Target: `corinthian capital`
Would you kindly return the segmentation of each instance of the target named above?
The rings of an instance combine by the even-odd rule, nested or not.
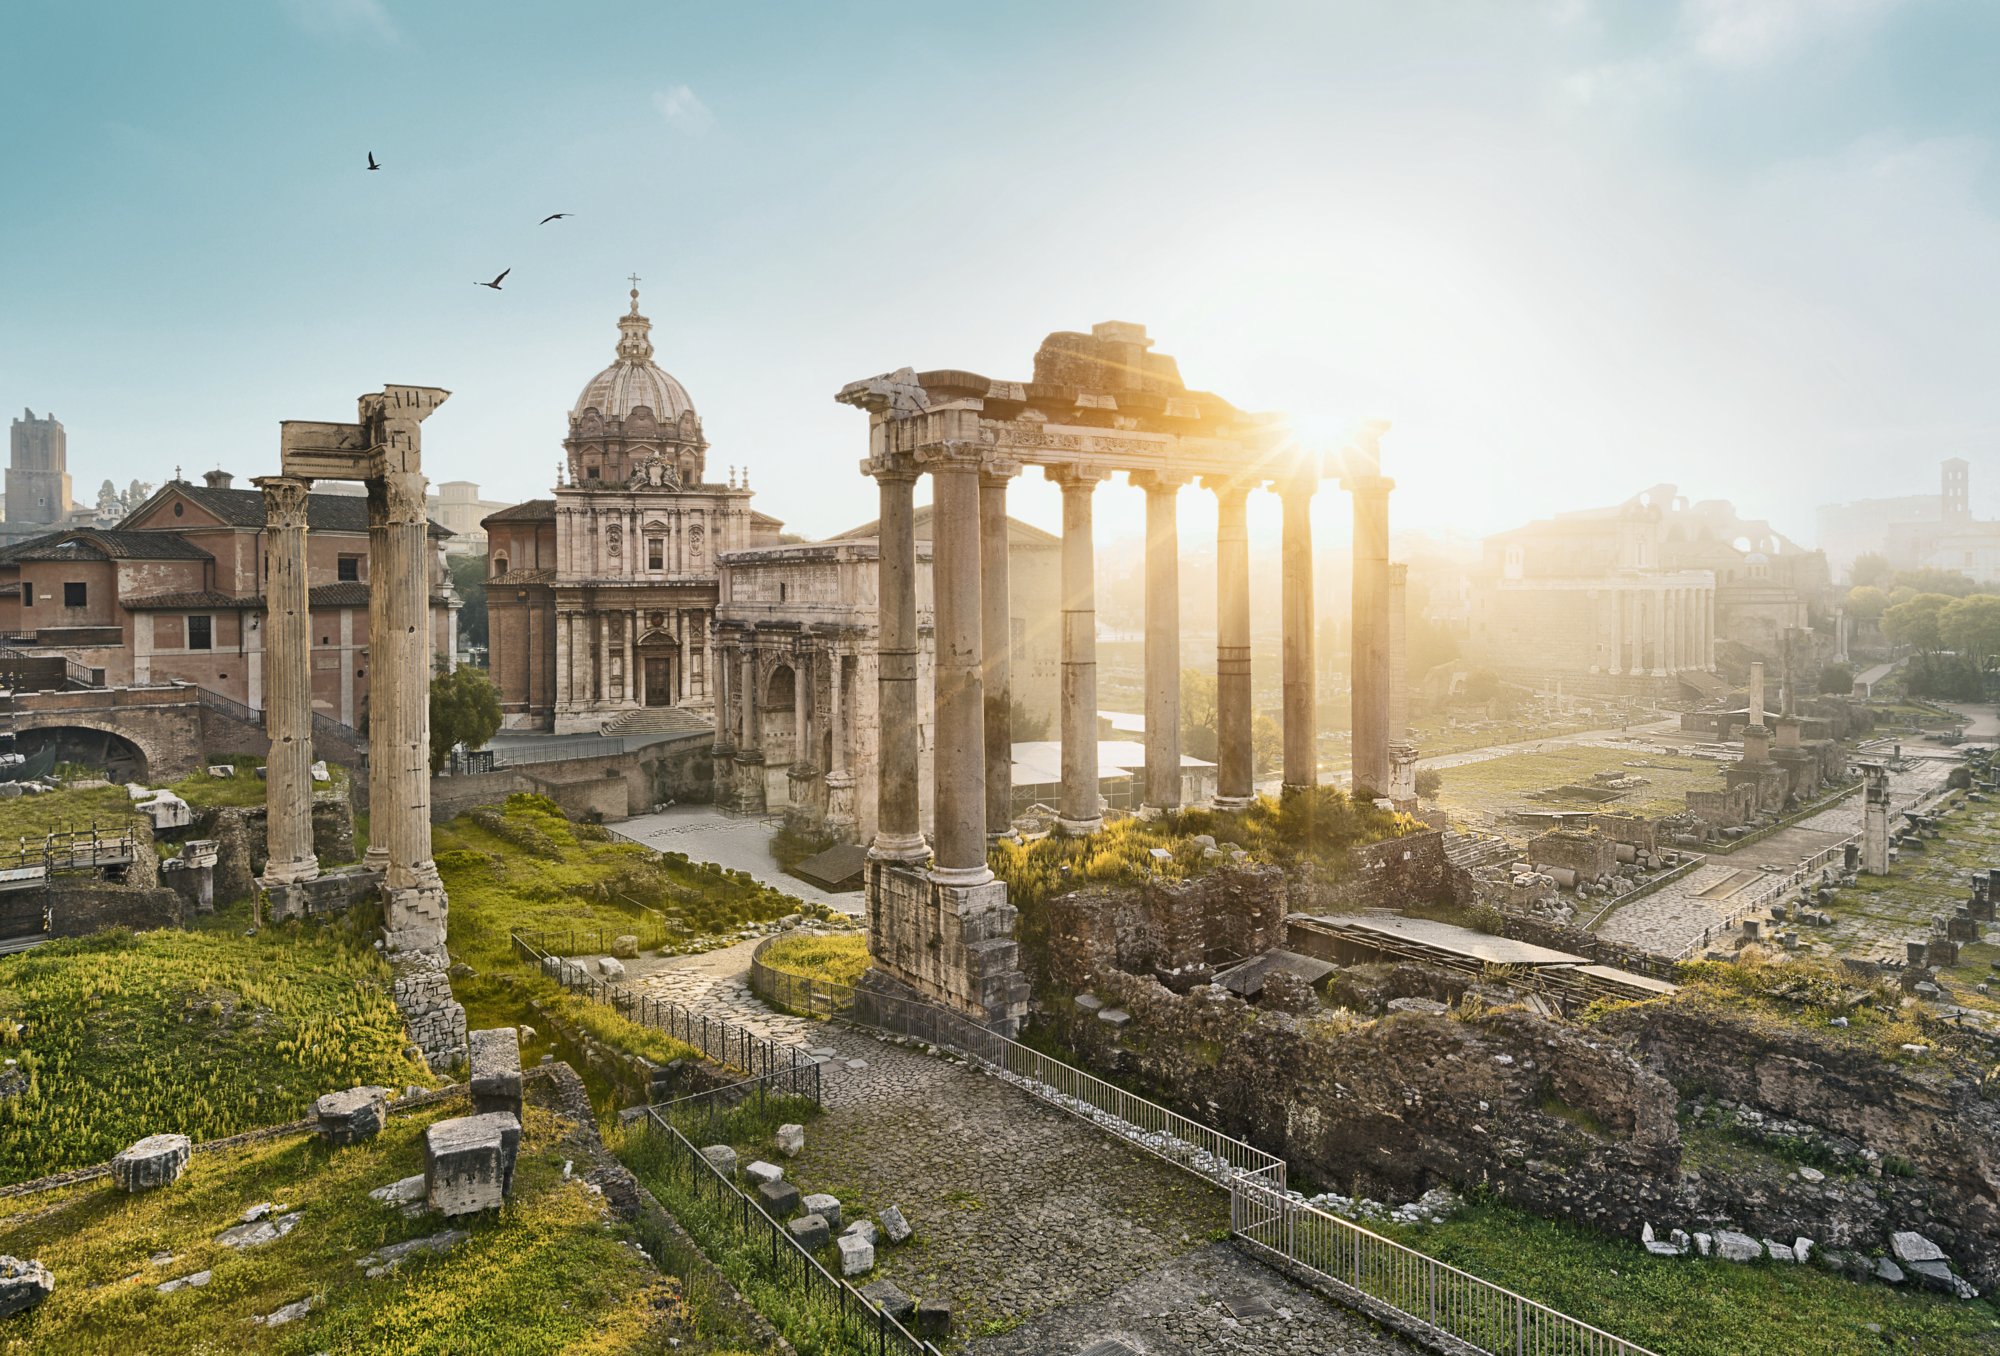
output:
[[[253,483],[263,492],[267,526],[271,529],[304,529],[307,525],[309,482],[302,478],[283,476],[268,476],[254,479]]]

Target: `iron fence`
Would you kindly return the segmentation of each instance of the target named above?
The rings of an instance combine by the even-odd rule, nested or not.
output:
[[[1451,1349],[1519,1356],[1655,1356],[1649,1350],[1416,1251],[1250,1178],[1239,1176],[1230,1185],[1232,1231],[1241,1244],[1285,1269],[1298,1271],[1366,1312],[1387,1309],[1391,1316],[1417,1322]]]
[[[678,1003],[640,993],[626,985],[589,974],[583,965],[553,951],[545,942],[546,934],[513,932],[509,938],[516,954],[565,988],[602,1003],[635,1022],[656,1029],[692,1047],[710,1061],[763,1078],[785,1072],[811,1086],[813,1097],[818,1095],[819,1066],[816,1062],[801,1056],[799,1049],[762,1037],[737,1024],[691,1011]],[[578,933],[569,933],[572,944]]]
[[[648,1108],[646,1122],[649,1131],[667,1140],[669,1170],[698,1197],[721,1207],[717,1216],[740,1234],[760,1244],[755,1260],[777,1284],[789,1287],[831,1316],[843,1334],[865,1350],[872,1344],[878,1355],[941,1356],[936,1346],[915,1335],[846,1280],[828,1271],[787,1229],[702,1155],[697,1147],[662,1113],[663,1107]]]

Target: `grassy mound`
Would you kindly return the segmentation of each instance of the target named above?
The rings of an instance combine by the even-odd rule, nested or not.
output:
[[[773,969],[819,983],[831,983],[851,986],[857,983],[869,965],[866,935],[856,932],[830,936],[791,933],[774,939],[759,953],[762,963]]]
[[[245,936],[246,906],[220,911],[198,931],[108,932],[0,958],[0,1050],[10,1060],[0,1077],[0,1139],[0,1181],[13,1182],[103,1161],[131,1142],[151,1133],[179,1132],[201,1141],[304,1116],[321,1093],[368,1082],[396,1088],[433,1082],[423,1064],[406,1056],[407,1035],[389,993],[389,971],[377,955],[355,943],[351,929],[284,925]]]
[[[330,1151],[311,1136],[294,1136],[196,1157],[175,1186],[133,1197],[106,1181],[0,1202],[0,1251],[43,1260],[58,1277],[55,1292],[35,1310],[0,1325],[0,1352],[193,1354],[210,1352],[351,1353],[715,1353],[723,1349],[703,1302],[654,1268],[581,1181],[563,1179],[565,1123],[541,1107],[528,1107],[512,1202],[496,1214],[447,1222],[432,1214],[414,1219],[367,1197],[367,1191],[422,1171],[421,1132],[432,1120],[465,1112],[462,1103],[393,1117],[383,1135],[364,1145]],[[215,1236],[260,1201],[303,1208],[298,1226],[277,1241],[241,1250],[219,1246]],[[368,1280],[358,1261],[377,1248],[449,1228],[467,1229],[471,1237],[438,1255],[415,1254],[382,1278]],[[302,1319],[274,1328],[250,1321],[310,1295],[316,1306]],[[158,1283],[210,1269],[208,1284],[161,1295]]]

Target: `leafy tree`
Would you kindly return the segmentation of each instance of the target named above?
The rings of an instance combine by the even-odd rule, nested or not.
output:
[[[1853,689],[1853,671],[1850,665],[1843,663],[1828,663],[1822,667],[1820,674],[1819,689],[1822,693],[1846,695]]]
[[[1892,573],[1888,559],[1880,553],[1870,552],[1857,557],[1850,567],[1849,576],[1854,586],[1878,586],[1888,581]]]
[[[449,556],[448,561],[453,587],[464,601],[458,617],[462,638],[468,645],[487,646],[489,632],[486,585],[488,558],[485,554],[471,555]]]
[[[1909,647],[1923,654],[1933,653],[1943,646],[1941,619],[1944,609],[1952,604],[1953,598],[1941,593],[1922,593],[1892,605],[1883,614],[1881,623],[1884,634],[1893,645]]]
[[[1940,614],[1940,627],[1943,640],[1955,652],[1981,662],[2000,654],[2000,596],[1983,593],[1966,596],[1950,603]]]
[[[1417,770],[1415,781],[1415,790],[1420,798],[1433,801],[1440,792],[1443,782],[1442,772],[1431,767]]]
[[[1933,568],[1897,571],[1893,577],[1894,586],[1911,589],[1920,594],[1941,594],[1952,597],[1959,597],[1973,592],[1976,586],[1972,579],[1960,572]]]
[[[1184,753],[1188,756],[1211,762],[1216,759],[1219,746],[1218,733],[1218,694],[1217,681],[1214,675],[1190,668],[1181,671],[1181,742]]]
[[[1880,587],[1865,585],[1850,589],[1844,601],[1844,607],[1848,616],[1858,622],[1878,622],[1890,604],[1889,594]]]
[[[1252,720],[1252,739],[1253,765],[1258,774],[1265,774],[1278,767],[1282,759],[1283,745],[1282,731],[1277,722],[1268,715],[1258,715]]]
[[[497,691],[482,671],[464,666],[433,679],[430,690],[430,756],[433,775],[445,768],[454,746],[462,744],[469,749],[481,748],[499,729],[503,721]]]
[[[1010,739],[1014,742],[1029,742],[1045,740],[1049,737],[1052,721],[1047,713],[1032,713],[1017,697],[1011,701],[1009,717]]]

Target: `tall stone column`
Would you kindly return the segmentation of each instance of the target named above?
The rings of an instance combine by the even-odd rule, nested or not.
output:
[[[295,478],[271,475],[253,482],[262,490],[266,513],[267,563],[265,638],[265,724],[271,747],[267,763],[267,863],[260,881],[268,888],[313,879],[320,873],[313,844],[311,816],[313,747],[311,715],[310,628],[306,541],[308,482]]]
[[[1290,791],[1317,785],[1316,688],[1314,665],[1314,591],[1310,509],[1316,481],[1304,480],[1279,486],[1283,509],[1281,555],[1283,726],[1283,786]],[[1366,585],[1371,644],[1380,653],[1369,652],[1368,682],[1380,684],[1370,697],[1380,708],[1369,728],[1372,752],[1379,741],[1380,779],[1364,783],[1380,793],[1387,787],[1389,667],[1387,540],[1384,530],[1380,563],[1370,560]],[[1363,597],[1362,564],[1358,539],[1356,559],[1357,599]],[[1381,507],[1386,529],[1386,494]]]
[[[1058,827],[1068,835],[1091,834],[1103,826],[1097,748],[1097,705],[1094,588],[1093,493],[1103,473],[1045,467],[1045,474],[1062,487],[1063,529],[1061,552],[1062,628],[1061,749],[1062,785]]]
[[[1679,588],[1669,587],[1664,590],[1664,626],[1666,634],[1666,651],[1664,667],[1670,675],[1678,672],[1681,666],[1681,594]]]
[[[848,717],[842,701],[842,689],[845,667],[844,655],[836,649],[829,652],[829,720],[830,746],[829,769],[826,777],[827,799],[826,831],[837,841],[852,841],[857,828],[853,792],[855,780],[848,767]]]
[[[1011,829],[1012,775],[1012,739],[1010,534],[1007,516],[1007,484],[1017,468],[1011,464],[986,463],[979,479],[979,525],[983,661],[984,747],[986,831],[990,839],[1006,834]]]
[[[1747,724],[1756,727],[1766,726],[1765,668],[1762,661],[1753,661],[1750,666],[1748,689],[1748,709]]]
[[[378,480],[366,483],[369,518],[369,601],[368,606],[369,700],[368,759],[370,824],[363,866],[387,874],[389,859],[387,812],[393,797],[393,761],[388,751],[392,745],[399,686],[390,679],[398,658],[389,620],[390,591],[383,582],[389,577],[391,550],[384,486]]]
[[[1389,735],[1392,745],[1405,739],[1408,733],[1407,584],[1408,566],[1402,562],[1389,565]]]
[[[430,648],[428,633],[428,522],[425,478],[420,471],[390,471],[383,476],[388,569],[373,581],[370,591],[386,594],[385,620],[395,659],[389,671],[376,670],[396,691],[386,752],[391,772],[389,805],[371,807],[371,836],[387,823],[388,889],[440,889],[430,850],[429,694]],[[371,741],[371,758],[384,741]]]
[[[1716,590],[1710,589],[1708,596],[1704,618],[1704,643],[1706,667],[1710,673],[1716,672],[1716,632],[1718,604]]]
[[[1247,486],[1228,482],[1204,480],[1218,499],[1217,632],[1217,743],[1218,778],[1215,805],[1223,810],[1247,808],[1254,796],[1252,729],[1248,539],[1246,516]]]
[[[1859,868],[1863,873],[1880,876],[1889,874],[1889,824],[1891,804],[1891,793],[1888,766],[1872,764],[1863,764],[1864,783],[1864,818]]]
[[[1624,636],[1623,617],[1624,593],[1614,585],[1609,592],[1609,624],[1610,640],[1608,673],[1621,676],[1624,671]]]
[[[1667,640],[1665,598],[1665,589],[1656,587],[1648,591],[1648,606],[1651,613],[1649,627],[1653,649],[1651,670],[1655,676],[1664,676],[1667,668]]]
[[[611,636],[614,614],[603,609],[601,605],[595,615],[597,624],[596,669],[596,680],[592,685],[590,694],[594,708],[600,710],[611,702],[615,697],[611,675]]]
[[[1379,795],[1387,793],[1390,777],[1388,699],[1389,684],[1387,630],[1389,533],[1388,497],[1395,481],[1381,475],[1372,436],[1350,452],[1342,480],[1353,499],[1352,670],[1352,786]]]
[[[986,715],[983,687],[983,646],[981,492],[977,453],[954,449],[938,453],[930,465],[934,493],[933,572],[935,656],[935,818],[933,879],[954,886],[979,886],[993,879],[986,860],[987,830],[985,749]]]
[[[921,861],[929,852],[920,827],[919,710],[917,688],[918,648],[913,492],[916,470],[901,463],[875,471],[880,501],[878,544],[878,721],[877,830],[869,852],[873,857],[897,861]]]
[[[1146,494],[1144,684],[1145,754],[1144,805],[1157,810],[1178,809],[1182,803],[1180,732],[1180,606],[1177,498],[1185,479],[1160,473],[1134,473],[1130,480]]]

